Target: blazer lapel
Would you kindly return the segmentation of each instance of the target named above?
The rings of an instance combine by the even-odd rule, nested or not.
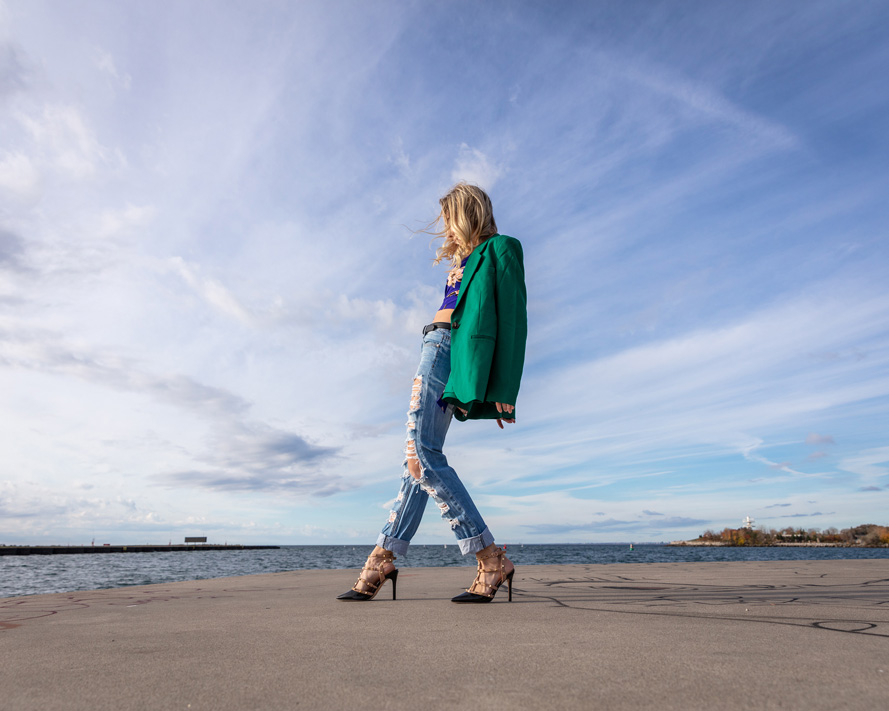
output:
[[[476,271],[483,260],[489,244],[493,236],[486,240],[472,252],[464,268],[463,276],[461,282],[461,288],[455,306],[455,310],[460,306],[467,287]]]

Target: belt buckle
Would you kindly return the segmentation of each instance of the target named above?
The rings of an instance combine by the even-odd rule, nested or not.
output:
[[[423,335],[426,336],[429,332],[440,329],[444,329],[449,330],[449,324],[443,323],[434,322],[427,325],[423,328]]]

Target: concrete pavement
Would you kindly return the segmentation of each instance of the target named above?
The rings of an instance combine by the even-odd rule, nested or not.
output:
[[[392,602],[390,584],[370,603],[346,603],[333,599],[353,584],[355,571],[303,571],[95,591],[0,599],[0,707],[5,711],[180,709],[221,711],[259,709],[463,709],[479,711],[502,709],[868,709],[889,708],[889,560],[528,566],[517,569],[513,603],[507,603],[505,588],[490,605],[454,605],[448,599],[469,585],[475,571],[465,568],[403,568],[399,576],[399,600]]]

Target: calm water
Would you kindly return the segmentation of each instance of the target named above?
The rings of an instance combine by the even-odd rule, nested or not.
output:
[[[144,553],[10,556],[0,556],[0,597],[107,588],[307,569],[360,568],[373,546],[287,546],[277,550],[169,552]],[[627,545],[507,545],[508,555],[517,565],[740,561],[861,559],[885,559],[889,564],[889,548],[870,549],[832,548],[782,548],[671,547],[660,545],[638,545],[631,551]],[[462,557],[456,545],[414,545],[407,556],[398,558],[398,567],[475,566],[474,556]]]

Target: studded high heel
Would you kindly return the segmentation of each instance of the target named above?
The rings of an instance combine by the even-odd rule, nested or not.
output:
[[[492,550],[486,555],[478,556],[478,566],[477,575],[471,587],[465,592],[452,598],[451,602],[460,603],[490,603],[501,586],[505,580],[508,585],[508,601],[512,602],[512,584],[515,568],[507,574],[504,565],[505,554],[504,550],[492,544]],[[486,582],[483,573],[499,573],[499,580],[493,585]],[[496,558],[495,567],[485,568],[482,563]]]
[[[371,555],[366,562],[355,585],[352,589],[338,596],[338,600],[365,601],[372,600],[380,590],[387,579],[392,580],[392,599],[396,600],[396,588],[398,569],[394,569],[388,573],[383,572],[386,564],[394,562],[395,557],[391,551],[385,550],[383,554]],[[375,572],[379,576],[376,582],[365,576],[365,572]],[[372,558],[377,564],[371,564]],[[362,585],[365,589],[358,589]]]

